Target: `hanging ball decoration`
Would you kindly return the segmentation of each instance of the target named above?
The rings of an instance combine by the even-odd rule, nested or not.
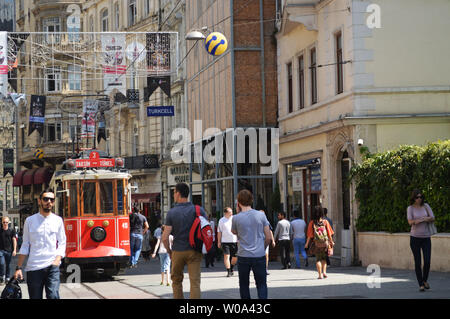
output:
[[[212,32],[214,33],[209,34],[207,38],[205,40],[205,47],[208,53],[214,56],[219,56],[223,54],[227,49],[227,40],[225,36],[221,33],[217,32]]]
[[[44,157],[44,153],[42,149],[37,149],[34,154],[34,158],[35,157],[39,159],[42,159]]]

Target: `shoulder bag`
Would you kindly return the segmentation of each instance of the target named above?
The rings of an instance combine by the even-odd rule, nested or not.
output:
[[[435,222],[429,222],[427,223],[429,230],[431,236],[432,236],[436,234],[437,233],[437,229],[434,223]],[[427,205],[428,204],[424,204],[425,208],[427,212],[428,217],[432,217],[431,216],[428,210]]]

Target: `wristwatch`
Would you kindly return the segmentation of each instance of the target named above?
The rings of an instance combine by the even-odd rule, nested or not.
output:
[[[18,266],[16,266],[16,272],[18,270],[22,270],[22,267]]]

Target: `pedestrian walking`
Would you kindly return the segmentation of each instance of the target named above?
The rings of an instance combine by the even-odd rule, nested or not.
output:
[[[161,272],[161,281],[160,285],[164,285],[164,278],[166,274],[166,285],[170,287],[170,272],[171,260],[168,251],[164,245],[161,234],[157,236],[157,242],[154,249],[152,256],[152,258],[155,258],[157,253],[158,253],[160,262]],[[172,247],[173,243],[173,236],[169,234],[169,249]],[[164,231],[165,226],[162,226],[160,230]]]
[[[428,280],[431,262],[431,234],[429,227],[430,223],[434,222],[435,218],[432,209],[425,201],[423,193],[419,190],[416,189],[412,191],[410,199],[410,205],[407,209],[407,217],[409,225],[411,225],[410,238],[410,247],[414,257],[416,277],[420,288],[419,289],[422,293],[426,289],[431,289]],[[423,254],[424,263],[423,270],[421,266],[422,254]]]
[[[271,242],[265,249],[266,267],[266,274],[269,275],[271,275],[270,274],[268,270],[269,262],[269,249],[271,245],[274,248],[276,245],[273,234],[272,229],[272,227],[269,222],[270,233],[271,235]],[[264,214],[266,213],[262,210],[259,211],[263,212]]]
[[[331,219],[327,216],[328,213],[327,208],[323,208],[324,214],[324,219],[327,220],[331,227],[334,232],[334,230],[333,223]],[[330,266],[331,264],[330,259],[330,255],[327,254],[326,258],[327,266]]]
[[[213,245],[209,252],[207,252],[205,246],[203,246],[202,253],[204,255],[205,263],[205,267],[209,269],[209,266],[214,267],[214,260],[216,252],[215,245],[216,238],[215,231],[215,224],[210,214],[208,214],[208,220],[210,224],[213,234]]]
[[[242,190],[237,195],[236,214],[233,218],[231,231],[236,235],[239,243],[237,252],[238,260],[239,283],[241,299],[250,299],[249,281],[250,271],[253,271],[254,276],[259,299],[268,299],[267,278],[267,272],[265,258],[265,249],[270,243],[272,238],[270,232],[269,223],[264,213],[256,210],[252,209],[253,197],[250,191],[246,190]]]
[[[291,222],[291,224],[293,235],[293,244],[296,266],[299,270],[301,267],[300,258],[300,254],[302,255],[305,262],[305,267],[309,267],[307,255],[305,248],[306,240],[306,233],[305,235],[306,227],[306,223],[300,216],[300,212],[296,210],[292,213],[294,213],[294,218]]]
[[[316,267],[319,274],[318,279],[328,278],[326,271],[327,269],[326,257],[328,253],[334,246],[334,241],[332,240],[332,236],[334,233],[328,221],[324,219],[323,208],[320,206],[315,206],[313,210],[313,220],[309,223],[307,231],[307,241],[304,247],[312,249],[312,253],[316,256]],[[312,244],[313,248],[310,247],[310,243]]]
[[[25,221],[23,232],[23,242],[18,255],[18,261],[14,278],[23,280],[22,267],[26,257],[28,256],[26,267],[27,283],[30,299],[43,299],[43,289],[45,289],[47,299],[59,299],[60,273],[59,267],[62,259],[65,255],[66,245],[66,238],[64,224],[62,218],[52,213],[55,199],[55,194],[50,188],[46,188],[40,195],[38,199],[39,212],[27,218]]]
[[[283,212],[278,212],[278,218],[279,222],[277,224],[274,235],[275,242],[279,245],[280,257],[282,265],[282,269],[291,268],[290,255],[291,236],[292,232],[290,222],[286,218],[286,214]]]
[[[148,229],[143,236],[142,249],[141,253],[145,261],[149,261],[152,247],[151,246],[151,241],[152,235],[151,237],[151,233]]]
[[[130,262],[129,264],[130,268],[137,268],[137,264],[139,259],[142,248],[143,236],[148,231],[149,227],[146,217],[141,214],[137,209],[134,209],[129,218],[130,218]]]
[[[224,265],[227,271],[227,277],[230,277],[234,275],[233,269],[237,262],[237,257],[236,255],[238,247],[237,246],[237,236],[231,232],[232,221],[233,217],[233,211],[231,207],[226,207],[224,210],[224,216],[219,220],[217,232],[218,242],[218,248],[221,248],[223,250],[224,258]]]
[[[174,197],[176,204],[167,214],[165,224],[165,228],[162,236],[162,240],[172,260],[172,274],[171,274],[173,294],[174,299],[184,299],[182,283],[184,276],[183,272],[185,265],[187,265],[190,283],[190,299],[201,299],[201,293],[200,285],[201,281],[201,268],[202,254],[191,247],[189,243],[189,237],[190,229],[196,217],[196,209],[194,205],[188,201],[189,191],[188,185],[184,183],[179,183],[175,186]],[[171,233],[173,236],[173,245],[171,249],[169,246],[169,237]],[[206,218],[206,214],[203,208],[200,207],[201,215]]]
[[[17,237],[16,233],[14,229],[9,227],[10,221],[9,217],[6,216],[1,218],[2,224],[0,230],[0,284],[7,283],[10,278],[10,264],[12,257],[16,256],[17,248]]]

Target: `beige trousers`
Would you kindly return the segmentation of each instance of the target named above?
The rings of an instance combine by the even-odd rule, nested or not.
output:
[[[187,265],[190,283],[190,299],[200,299],[201,297],[200,285],[201,277],[201,267],[202,253],[192,250],[186,251],[172,251],[172,265],[171,274],[173,293],[173,299],[184,299],[182,283],[184,278],[184,269],[185,265]]]

